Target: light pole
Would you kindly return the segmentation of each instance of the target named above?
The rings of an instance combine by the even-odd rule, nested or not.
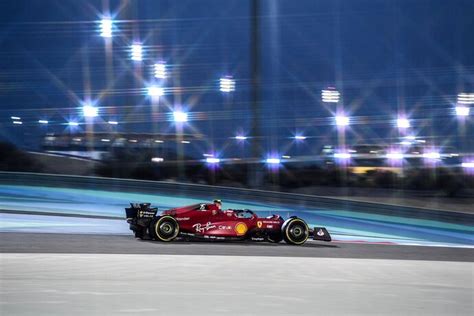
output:
[[[98,116],[98,108],[89,103],[85,103],[82,108],[83,115],[85,119],[86,125],[86,139],[88,143],[87,145],[88,149],[92,152],[94,149],[94,140],[95,142],[94,133],[94,129],[93,122],[94,118]]]
[[[260,59],[260,22],[259,18],[260,10],[260,0],[252,0],[250,7],[251,22],[250,29],[250,36],[251,40],[250,51],[251,90],[251,107],[253,116],[252,120],[250,133],[254,138],[252,142],[252,154],[254,158],[258,159],[262,156],[262,152],[260,136],[261,133],[260,128],[260,86],[261,82]],[[252,187],[259,187],[263,183],[261,167],[256,163],[252,163],[250,170],[249,185]]]

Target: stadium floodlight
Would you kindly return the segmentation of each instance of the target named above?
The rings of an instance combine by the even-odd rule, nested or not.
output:
[[[321,93],[322,101],[328,103],[338,103],[340,99],[340,94],[337,90],[333,89],[325,89],[321,91]]]
[[[206,163],[211,164],[217,164],[221,161],[220,160],[219,158],[211,157],[207,157],[206,159]]]
[[[472,162],[464,162],[460,165],[464,168],[469,169],[474,169],[474,161]]]
[[[100,35],[103,37],[109,38],[113,36],[112,35],[113,21],[109,18],[105,18],[101,20],[100,25],[100,31],[101,31]]]
[[[406,128],[410,128],[411,125],[409,120],[405,118],[398,118],[397,121],[397,127],[402,129]]]
[[[175,122],[187,122],[188,120],[188,114],[184,112],[180,111],[174,111],[173,114],[173,118]]]
[[[164,95],[164,89],[162,87],[154,86],[149,86],[147,90],[148,95],[152,97],[159,97]]]
[[[13,121],[13,124],[18,125],[22,125],[23,124],[22,121]]]
[[[435,160],[442,158],[441,157],[440,153],[435,151],[430,151],[432,152],[427,152],[422,154],[422,157],[426,159],[430,159]]]
[[[21,117],[15,116],[11,116],[11,119],[14,120],[21,120]]]
[[[101,142],[110,142],[110,139],[103,138],[102,137]]]
[[[68,125],[72,127],[75,126],[79,126],[79,123],[77,122],[72,121],[68,122]]]
[[[247,140],[248,137],[247,137],[243,135],[239,135],[235,136],[235,139],[238,140]]]
[[[386,154],[386,158],[390,160],[400,160],[404,159],[404,154],[400,152],[396,151],[391,151],[393,152],[389,152]]]
[[[276,164],[280,164],[281,162],[282,161],[278,158],[267,158],[266,161],[267,164],[275,165]]]
[[[154,73],[154,77],[160,79],[165,79],[167,75],[166,68],[166,64],[163,62],[158,62],[160,63],[156,63],[153,65]]]
[[[474,93],[459,93],[457,99],[457,103],[463,105],[465,105],[474,104]]]
[[[143,46],[140,44],[135,44],[131,45],[131,59],[134,61],[142,61],[143,59]]]
[[[97,117],[98,115],[98,108],[95,107],[91,105],[84,105],[82,108],[84,117]]]
[[[297,135],[293,137],[295,138],[293,139],[298,140],[306,140],[307,137],[302,135]]]
[[[46,120],[38,120],[38,123],[41,124],[47,124],[50,122]]]
[[[234,92],[235,90],[235,80],[230,76],[225,76],[227,77],[220,78],[220,91],[223,92],[227,93]]]
[[[336,125],[339,126],[348,126],[350,121],[349,118],[349,117],[342,115],[337,115],[335,118]]]
[[[455,107],[455,111],[457,116],[464,117],[469,116],[470,112],[470,108],[467,106],[463,105],[459,105]]]
[[[334,158],[337,159],[346,160],[351,158],[351,154],[346,152],[337,152],[339,153],[334,153]]]
[[[118,122],[116,121],[108,121],[108,124],[113,125],[118,125]]]

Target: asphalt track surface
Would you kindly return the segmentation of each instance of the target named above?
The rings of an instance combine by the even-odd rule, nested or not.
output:
[[[175,241],[167,243],[135,239],[132,235],[101,235],[79,234],[46,234],[24,233],[0,233],[0,253],[55,253],[98,254],[144,254],[167,255],[192,255],[280,257],[344,258],[406,260],[447,261],[474,262],[474,248],[462,248],[386,245],[382,244],[363,244],[353,243],[308,241],[304,246],[296,246],[288,245],[283,242],[276,244],[265,242],[232,242],[210,241]]]

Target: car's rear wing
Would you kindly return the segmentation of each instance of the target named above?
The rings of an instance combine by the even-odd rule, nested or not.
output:
[[[141,218],[154,218],[158,212],[158,208],[150,208],[151,203],[130,203],[131,207],[127,208],[125,208],[126,216],[127,221],[136,218],[140,219]]]

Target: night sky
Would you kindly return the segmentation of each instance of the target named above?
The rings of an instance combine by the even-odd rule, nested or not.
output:
[[[46,132],[71,132],[66,124],[69,120],[85,121],[81,116],[81,105],[88,100],[100,109],[94,125],[96,130],[110,130],[107,120],[118,120],[118,131],[174,133],[175,127],[169,116],[174,108],[189,111],[190,121],[184,126],[185,132],[206,135],[203,151],[213,148],[223,155],[233,155],[238,148],[232,138],[238,133],[248,134],[252,117],[250,91],[250,2],[245,0],[142,0],[138,1],[18,0],[1,0],[0,8],[0,138],[25,147],[37,147],[38,136]],[[474,91],[474,0],[414,0],[408,1],[382,0],[324,0],[272,1],[260,1],[262,78],[261,105],[262,144],[266,150],[290,155],[319,153],[323,144],[338,145],[337,131],[334,125],[335,105],[321,103],[321,88],[336,87],[342,96],[339,108],[352,118],[345,137],[347,144],[391,144],[397,141],[399,134],[394,122],[399,114],[411,119],[412,128],[406,133],[421,137],[434,147],[456,146],[459,151],[472,152],[474,147],[473,109],[470,116],[462,121],[454,113],[457,93]],[[114,17],[114,34],[108,54],[105,39],[99,36],[99,19],[108,12]],[[162,82],[153,82],[152,65],[158,61],[166,61],[170,78]],[[151,82],[165,86],[166,95],[157,104],[146,95],[146,88]],[[236,79],[236,92],[227,95],[219,91],[219,77],[230,75]],[[143,63],[130,61],[130,44],[140,41],[145,46]],[[14,126],[9,116],[20,116],[24,125]],[[297,134],[309,137],[299,144],[290,138]],[[50,123],[47,127],[38,125],[38,119],[47,119]]]

